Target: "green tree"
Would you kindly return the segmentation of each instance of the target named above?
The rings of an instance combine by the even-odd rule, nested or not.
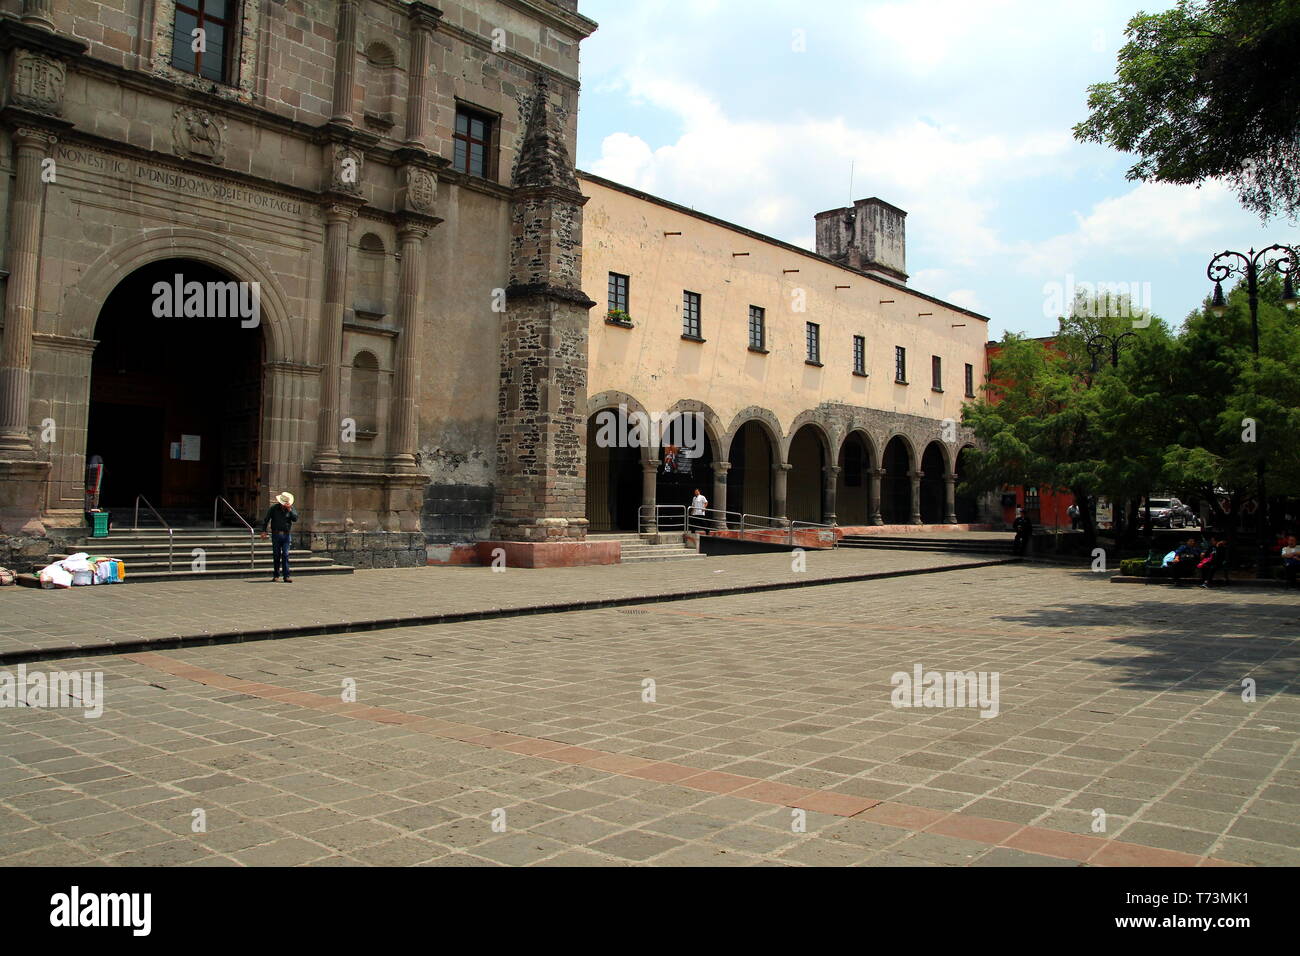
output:
[[[990,361],[990,384],[982,397],[963,406],[963,423],[973,430],[981,446],[971,454],[964,487],[969,491],[989,490],[1005,483],[1071,490],[1081,508],[1087,549],[1095,543],[1095,529],[1089,503],[1097,486],[1098,455],[1091,423],[1097,413],[1096,401],[1076,354],[1007,332],[997,355]]]
[[[1089,86],[1089,118],[1074,128],[1077,140],[1106,144],[1139,157],[1127,174],[1128,179],[1196,185],[1220,177],[1233,185],[1243,205],[1265,218],[1279,213],[1294,220],[1300,210],[1300,60],[1295,51],[1300,32],[1300,0],[1180,0],[1175,8],[1159,14],[1139,13],[1127,23],[1128,42],[1119,51],[1115,80]]]

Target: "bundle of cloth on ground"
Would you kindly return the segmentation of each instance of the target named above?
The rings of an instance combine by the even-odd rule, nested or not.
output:
[[[43,588],[55,588],[112,583],[122,583],[125,579],[125,569],[122,561],[111,557],[92,556],[83,551],[68,556],[43,568],[38,575]]]

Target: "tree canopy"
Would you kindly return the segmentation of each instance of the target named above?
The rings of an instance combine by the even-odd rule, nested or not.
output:
[[[1058,333],[1046,342],[1008,333],[990,362],[989,384],[981,398],[964,406],[963,419],[980,440],[980,449],[971,453],[964,482],[968,491],[990,490],[1006,483],[1070,489],[1081,501],[1101,494],[1117,500],[1164,492],[1215,506],[1226,497],[1237,515],[1239,502],[1254,497],[1257,463],[1265,462],[1270,497],[1300,495],[1300,323],[1282,307],[1281,280],[1274,274],[1260,284],[1261,357],[1253,357],[1246,289],[1241,284],[1228,293],[1226,314],[1219,319],[1204,305],[1175,330],[1155,316],[1136,321],[1122,308],[1122,317],[1097,313],[1078,302],[1070,315],[1060,319]],[[1088,340],[1099,333],[1124,339],[1114,368],[1108,346],[1094,359],[1087,349]]]
[[[1300,58],[1295,51],[1300,32],[1300,0],[1179,0],[1177,7],[1159,14],[1137,14],[1125,29],[1128,41],[1119,52],[1115,80],[1089,86],[1089,118],[1073,129],[1078,140],[1106,144],[1139,157],[1126,174],[1130,180],[1199,185],[1210,179],[1224,179],[1234,187],[1242,204],[1264,217],[1283,215],[1294,221],[1300,211]]]

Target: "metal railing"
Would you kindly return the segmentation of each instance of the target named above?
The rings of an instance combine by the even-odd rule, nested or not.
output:
[[[214,499],[213,514],[213,530],[218,529],[218,506],[223,503],[229,511],[248,529],[250,536],[250,570],[255,568],[255,541],[256,533],[254,529],[234,507],[223,497],[219,495]]]
[[[174,530],[162,517],[143,494],[139,494],[135,500],[133,530],[139,530],[139,517],[140,503],[143,501],[147,508],[155,516],[168,532],[168,569],[170,573],[173,569]]]
[[[764,537],[794,545],[796,531],[816,531],[819,541],[833,548],[838,546],[838,538],[835,534],[833,525],[823,523],[785,520],[766,515],[742,513],[720,509],[706,508],[702,515],[693,513],[684,505],[641,505],[638,510],[638,534],[645,534],[658,532],[677,533],[705,533],[728,530]]]

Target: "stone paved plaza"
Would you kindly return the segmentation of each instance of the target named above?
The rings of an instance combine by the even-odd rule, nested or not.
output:
[[[1102,575],[1030,565],[1003,565],[879,580],[576,612],[32,663],[29,668],[103,670],[107,704],[95,720],[71,709],[0,710],[0,863],[10,866],[106,864],[259,865],[866,865],[870,866],[1293,865],[1300,863],[1297,649],[1300,604],[1292,593],[1111,585]],[[891,674],[925,670],[997,672],[1001,690],[995,718],[968,707],[894,708]],[[565,572],[520,572],[513,586],[532,589]],[[151,589],[125,586],[117,599],[146,600]],[[342,587],[365,589],[373,571],[348,578]],[[430,586],[463,572],[429,569]],[[1245,678],[1255,680],[1257,699],[1241,698]],[[198,809],[207,832],[192,832]]]

